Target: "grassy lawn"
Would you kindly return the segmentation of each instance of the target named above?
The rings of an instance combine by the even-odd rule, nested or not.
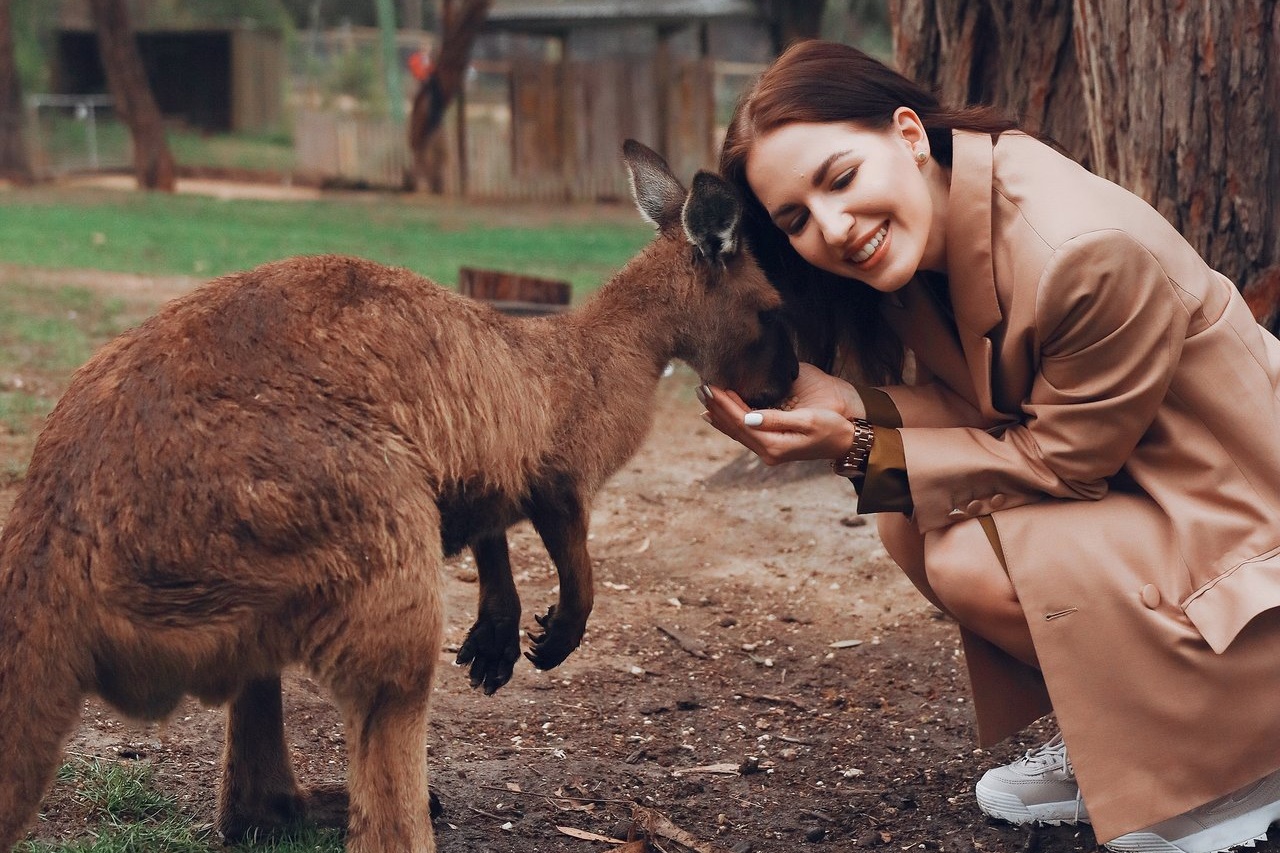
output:
[[[79,190],[37,190],[0,193],[0,263],[45,267],[96,269],[158,275],[214,276],[294,254],[348,253],[415,270],[444,284],[455,285],[459,266],[477,266],[569,280],[578,296],[595,288],[620,267],[653,234],[629,206],[598,217],[495,206],[471,206],[393,195],[360,194],[306,202],[284,201],[221,200],[198,196]]]
[[[65,795],[87,812],[94,825],[94,833],[82,839],[63,843],[22,842],[15,849],[15,853],[185,853],[212,853],[226,849],[211,828],[194,826],[190,816],[183,813],[174,799],[158,792],[153,785],[151,768],[148,764],[76,758],[61,767],[53,789],[54,796]],[[341,836],[333,831],[301,830],[296,837],[258,841],[251,848],[262,853],[341,853],[343,846]]]

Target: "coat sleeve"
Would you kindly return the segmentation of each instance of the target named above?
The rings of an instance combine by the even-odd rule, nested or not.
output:
[[[922,384],[887,386],[876,389],[891,400],[899,418],[899,423],[888,425],[916,427],[941,427],[964,426],[987,428],[996,425],[983,418],[979,410],[941,381],[933,379]]]
[[[1122,230],[1102,230],[1077,237],[1060,246],[1046,266],[1036,289],[1037,371],[1018,421],[1000,429],[904,427],[901,434],[916,520],[923,532],[975,516],[1051,497],[1094,501],[1106,495],[1109,478],[1119,471],[1151,424],[1168,390],[1190,319],[1177,286],[1146,247]]]

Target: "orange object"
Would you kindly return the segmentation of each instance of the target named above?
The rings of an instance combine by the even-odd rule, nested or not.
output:
[[[425,51],[417,51],[410,56],[407,63],[411,74],[419,81],[424,81],[430,78],[433,73],[436,65]]]

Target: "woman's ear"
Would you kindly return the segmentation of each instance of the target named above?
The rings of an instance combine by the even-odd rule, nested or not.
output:
[[[893,127],[910,146],[914,147],[927,139],[924,124],[916,112],[909,107],[900,107],[893,113]]]

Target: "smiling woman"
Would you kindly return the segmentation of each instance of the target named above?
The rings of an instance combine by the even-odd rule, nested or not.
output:
[[[749,410],[736,395],[705,385],[699,390],[708,422],[770,463],[826,458],[858,491],[858,512],[876,513],[884,547],[924,596],[961,625],[981,743],[993,744],[1052,711],[1062,732],[1038,750],[982,776],[974,792],[984,813],[1012,822],[1089,823],[1111,850],[1216,853],[1263,838],[1280,809],[1280,585],[1280,341],[1258,326],[1234,285],[1214,271],[1149,204],[1064,157],[986,107],[954,109],[873,58],[843,45],[806,41],[787,50],[740,102],[724,143],[720,168],[748,200],[747,241],[784,297],[806,356],[785,410]],[[906,352],[915,368],[904,380]]]

